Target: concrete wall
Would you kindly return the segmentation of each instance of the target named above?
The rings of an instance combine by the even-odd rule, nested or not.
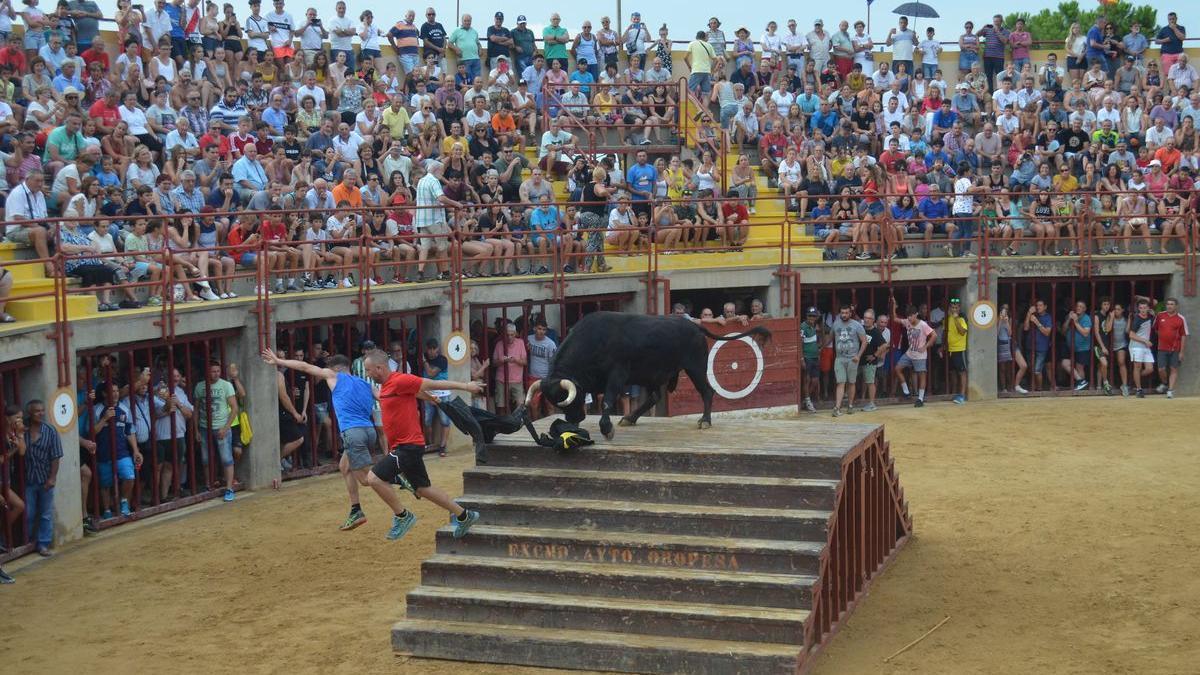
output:
[[[274,373],[258,360],[258,320],[253,297],[211,305],[189,305],[176,308],[176,337],[222,330],[236,331],[225,347],[229,359],[241,365],[256,439],[238,468],[239,479],[252,489],[269,485],[280,476],[276,444],[268,439],[277,438]],[[157,312],[122,314],[118,322],[107,316],[71,322],[70,369],[73,378],[76,352],[163,339]],[[22,382],[22,398],[49,398],[58,387],[52,342],[47,339],[48,326],[25,326],[0,333],[0,359],[6,361],[40,356],[40,363],[25,372]],[[769,311],[783,316],[795,311],[794,307],[782,312],[779,280],[773,267],[714,270],[686,270],[662,271],[674,290],[762,287]],[[273,298],[268,335],[274,335],[277,324],[358,316],[357,292],[348,290],[310,294],[290,294]],[[454,325],[447,283],[377,289],[372,295],[373,315],[428,308],[436,309],[429,332],[443,339]],[[1200,317],[1200,297],[1185,297],[1183,275],[1176,258],[1153,257],[1142,259],[1094,259],[1092,278],[1145,276],[1169,279],[1166,291],[1179,299],[1184,316]],[[467,280],[460,325],[469,326],[472,306],[548,301],[553,297],[545,279]],[[81,507],[76,434],[73,429],[63,434],[65,454],[58,480],[56,536],[62,542],[80,537]],[[896,266],[891,277],[897,283],[920,281],[961,283],[964,308],[982,297],[978,272],[968,260],[933,260]],[[567,298],[627,294],[624,311],[643,312],[646,306],[646,286],[643,275],[571,276],[565,290]],[[1075,261],[994,257],[987,284],[994,300],[1000,280],[1079,277]],[[996,397],[995,330],[972,329],[969,341],[970,399],[985,400]],[[870,286],[881,282],[873,264],[827,263],[796,266],[803,284]],[[1179,394],[1200,394],[1200,358],[1192,357],[1184,361]],[[450,377],[462,380],[470,378],[467,365],[452,367]],[[452,444],[465,447],[465,439],[455,433]],[[662,307],[669,310],[669,298],[663,298]]]

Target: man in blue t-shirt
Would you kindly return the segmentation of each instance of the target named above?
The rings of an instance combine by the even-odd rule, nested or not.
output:
[[[136,478],[135,469],[141,467],[143,458],[137,443],[135,427],[129,413],[120,403],[119,387],[114,383],[106,381],[97,385],[95,392],[96,403],[92,410],[92,437],[96,447],[96,458],[102,508],[102,519],[112,518],[112,489],[115,477],[119,484],[119,512],[122,517],[132,515],[129,502]]]
[[[1177,14],[1171,11],[1168,15],[1168,23],[1158,31],[1155,41],[1160,47],[1160,72],[1164,78],[1168,75],[1170,69],[1178,60],[1183,51],[1183,41],[1186,37],[1186,29],[1177,23]]]
[[[1088,31],[1086,37],[1087,44],[1085,54],[1088,63],[1100,62],[1104,72],[1110,72],[1108,57],[1105,47],[1104,30],[1106,19],[1102,16],[1097,18],[1095,23]]]
[[[1034,357],[1032,365],[1032,374],[1034,390],[1039,392],[1042,388],[1042,380],[1046,363],[1050,349],[1053,326],[1053,319],[1046,310],[1045,301],[1038,299],[1029,310],[1024,321],[1023,329],[1032,333],[1033,337],[1032,342]],[[1018,393],[1029,393],[1019,387],[1019,382],[1015,388]]]
[[[559,227],[561,222],[560,212],[557,207],[550,204],[550,195],[543,194],[538,199],[539,204],[529,212],[529,223],[531,232],[530,243],[531,253],[541,254],[543,263],[535,273],[542,274],[549,273],[551,267],[554,263],[551,256],[556,248],[559,240],[556,231]]]
[[[1088,387],[1087,370],[1091,363],[1092,347],[1092,320],[1084,301],[1076,301],[1073,311],[1069,312],[1062,325],[1063,333],[1067,335],[1071,351],[1071,355],[1065,355],[1060,364],[1063,370],[1071,375],[1075,384],[1075,391],[1081,391]]]
[[[627,170],[626,182],[632,197],[634,213],[646,212],[649,216],[650,210],[650,204],[657,179],[657,172],[653,165],[648,163],[648,156],[646,150],[639,150],[636,155],[636,163]]]
[[[923,221],[924,236],[925,242],[923,249],[923,256],[928,258],[930,244],[934,234],[946,234],[948,240],[953,238],[957,229],[954,223],[948,222],[949,212],[949,204],[943,197],[937,185],[932,183],[929,187],[929,195],[918,203],[918,211]],[[943,247],[948,257],[953,257],[953,250],[948,242]]]
[[[322,368],[304,361],[281,358],[268,348],[262,352],[262,358],[269,365],[279,368],[291,369],[309,376],[313,382],[322,381],[328,387],[342,443],[342,455],[339,461],[339,469],[345,481],[350,503],[350,514],[340,529],[344,531],[353,529],[366,523],[367,519],[360,506],[358,487],[367,485],[367,475],[373,463],[371,452],[378,442],[373,416],[375,401],[372,384],[351,374],[351,362],[345,355],[333,355],[327,360],[328,368]]]

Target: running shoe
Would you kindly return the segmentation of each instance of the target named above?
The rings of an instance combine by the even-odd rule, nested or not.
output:
[[[966,400],[962,395],[955,395],[952,400],[954,404],[961,405],[965,404]]]
[[[231,502],[235,500],[235,492],[231,489],[224,489],[223,500],[225,502]]]
[[[460,521],[456,516],[450,516],[451,524],[455,527],[452,534],[453,538],[458,539],[464,537],[472,525],[479,520],[480,516],[479,512],[472,510],[465,510],[465,519]]]
[[[1174,391],[1169,389],[1166,392],[1166,398],[1169,399],[1173,399],[1174,397]]]
[[[1128,385],[1121,385],[1121,394],[1123,397],[1127,397],[1130,393],[1130,389],[1129,389]]]
[[[867,412],[872,412],[877,410],[878,406],[873,402],[869,402],[862,407],[860,411]]]
[[[395,482],[398,485],[403,489],[411,493],[419,499],[416,490],[403,473],[397,475]]]
[[[852,405],[848,405],[845,411],[847,415],[853,415],[855,411]]]
[[[99,533],[99,530],[96,525],[94,519],[90,516],[83,517],[83,529],[85,535],[94,535]]]
[[[1088,380],[1084,379],[1080,379],[1076,384],[1074,388],[1075,391],[1082,391],[1088,388]]]
[[[49,558],[54,556],[54,554],[49,548],[45,547],[37,547],[37,554],[44,558]]]
[[[811,412],[816,412],[816,409],[810,397],[805,399],[804,403],[806,411]]]
[[[1019,385],[1015,385],[1013,390],[1017,393],[1022,394],[1027,394],[1030,392],[1029,391]]]
[[[349,515],[344,523],[339,529],[342,531],[349,531],[367,523],[367,518],[365,513],[360,510],[354,510]]]
[[[2,569],[0,569],[0,584],[8,585],[9,584],[15,584],[16,580],[9,574]]]
[[[102,511],[101,520],[107,520],[113,518],[113,512],[109,509]]]
[[[1142,388],[1138,388],[1136,391],[1136,397],[1139,398],[1144,398],[1145,396],[1144,390]]]
[[[1156,387],[1156,391],[1157,393],[1162,394],[1166,393],[1168,389],[1166,384],[1161,384]]]
[[[129,505],[128,500],[122,499],[119,505],[120,515],[123,517],[127,517],[131,515],[131,510]]]
[[[919,408],[923,407],[924,403],[923,399],[919,398],[917,398],[914,403],[914,407]]]
[[[832,412],[832,416],[836,418],[836,417],[840,417],[842,414],[842,409],[839,407],[835,407],[833,411]]]
[[[1102,387],[1106,395],[1111,396],[1113,395],[1113,388],[1109,382],[1104,382]]]
[[[405,535],[414,525],[417,519],[415,515],[411,511],[407,511],[404,517],[394,515],[392,525],[386,536],[387,539],[394,541],[399,539]]]

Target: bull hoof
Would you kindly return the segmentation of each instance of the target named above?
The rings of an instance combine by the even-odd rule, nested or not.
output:
[[[699,420],[697,428],[702,430],[711,428],[711,422],[706,420]]]
[[[611,422],[607,417],[600,419],[600,429],[602,434],[607,440],[611,440],[614,436],[614,430]]]
[[[618,426],[626,427],[629,426],[635,426],[637,421],[630,420],[626,417],[622,417],[618,422]]]

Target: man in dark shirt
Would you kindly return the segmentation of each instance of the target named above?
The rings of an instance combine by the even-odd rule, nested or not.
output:
[[[875,132],[875,115],[869,111],[868,103],[864,102],[858,105],[857,110],[849,117],[852,123],[856,134],[858,138],[859,143],[870,143],[871,139]]]
[[[422,57],[433,53],[444,66],[445,45],[447,34],[442,24],[436,21],[436,12],[432,7],[426,10],[426,22],[420,27],[420,36],[423,45],[422,52]]]
[[[334,137],[333,122],[329,119],[323,119],[319,131],[310,135],[305,145],[305,150],[316,159],[323,158],[325,149],[332,146]]]
[[[877,368],[882,364],[889,349],[889,340],[885,338],[883,330],[876,322],[875,310],[869,308],[864,311],[863,318],[863,323],[868,339],[868,343],[863,355],[860,369],[864,385],[867,392],[867,403],[860,409],[865,412],[873,411],[877,409],[875,401],[877,387],[876,380]]]
[[[486,33],[487,43],[486,54],[491,68],[495,68],[498,57],[503,56],[511,59],[510,47],[513,43],[511,31],[503,26],[504,16],[503,12],[496,12],[494,25],[488,27]]]
[[[1069,160],[1086,148],[1090,140],[1088,134],[1082,130],[1082,122],[1078,119],[1072,121],[1069,128],[1061,129],[1056,137],[1060,145],[1060,149],[1064,154],[1065,158]]]

